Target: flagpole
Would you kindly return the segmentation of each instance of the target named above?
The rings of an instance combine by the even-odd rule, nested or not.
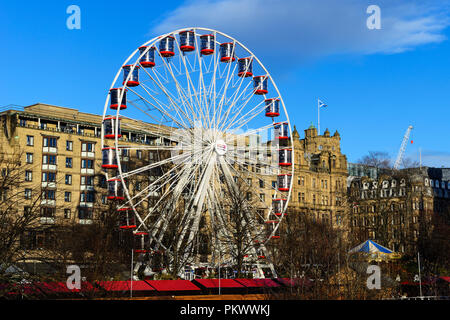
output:
[[[320,135],[320,111],[319,98],[317,99],[318,111],[318,135]]]

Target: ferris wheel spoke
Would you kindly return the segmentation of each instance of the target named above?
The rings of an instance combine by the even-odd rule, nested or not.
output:
[[[200,121],[206,122],[206,120],[205,116],[203,112],[202,106],[199,100],[199,95],[191,78],[190,73],[188,70],[188,68],[186,60],[188,60],[185,55],[181,52],[180,48],[180,44],[179,44],[177,39],[175,38],[176,43],[178,49],[180,53],[180,58],[185,68],[185,72],[188,91],[188,93],[191,98],[191,105],[195,105],[194,101],[192,99],[192,95],[194,96],[197,103],[199,117]],[[193,91],[193,95],[191,92],[191,87]],[[193,109],[190,111],[195,112]],[[196,37],[193,38],[196,39]]]
[[[182,119],[182,123],[181,123],[176,119],[161,106],[162,107],[157,107],[154,105],[153,105],[156,109],[176,123],[178,125],[183,128],[188,129],[188,127],[184,122]],[[149,101],[141,95],[134,90],[130,88],[129,88],[131,92],[132,92],[143,100],[152,105],[150,101]],[[151,96],[148,92],[147,93]],[[189,118],[188,120],[190,120]]]
[[[193,117],[195,114],[195,112],[192,104],[192,96],[187,97],[185,92],[182,86],[177,79],[177,78],[173,72],[170,62],[169,63],[164,59],[162,59],[165,69],[169,72],[176,87],[177,91],[180,101],[181,101],[185,102],[182,104],[184,108],[183,114],[189,119],[191,119],[188,115],[189,112],[187,111],[186,106],[190,108],[190,112],[191,112]],[[162,84],[159,87],[167,94],[166,90],[164,90]],[[159,50],[160,49],[156,48],[157,54],[161,55]],[[188,99],[189,100],[191,100],[190,104]],[[188,122],[192,122],[192,120]]]
[[[230,132],[228,133],[233,134],[238,130],[248,123],[262,112],[266,110],[265,109],[264,100],[263,100],[245,114],[242,116],[238,118],[238,117],[247,104],[250,100],[251,99],[247,100],[237,113],[232,117],[228,123],[224,123],[223,128],[222,126],[221,130],[226,131],[230,130],[231,127],[237,124],[239,124],[238,126],[233,128]],[[260,106],[263,105],[262,107]]]
[[[214,128],[219,128],[219,122],[218,124],[219,119],[218,119],[221,115],[222,110],[224,102],[226,98],[228,87],[232,79],[230,75],[231,65],[233,63],[229,62],[227,67],[227,75],[221,89],[219,90],[219,94],[223,91],[222,96],[219,102],[217,115],[216,113],[216,109],[215,108],[213,117],[214,123]],[[233,58],[235,51],[235,42],[233,42],[233,49],[231,55]],[[232,71],[231,75],[233,75],[236,69],[237,64],[234,64],[233,73]]]

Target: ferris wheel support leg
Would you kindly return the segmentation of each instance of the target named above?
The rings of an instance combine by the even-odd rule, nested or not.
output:
[[[211,154],[208,159],[207,167],[206,168],[201,179],[197,194],[192,203],[187,210],[193,210],[195,211],[191,213],[189,220],[195,219],[189,234],[187,243],[191,244],[195,234],[198,232],[199,223],[204,202],[207,193],[207,189],[209,185],[213,171],[215,162],[215,154]],[[177,249],[179,249],[181,245],[187,230],[187,228],[190,223],[186,223],[179,238],[177,245]],[[195,214],[192,216],[192,213]]]

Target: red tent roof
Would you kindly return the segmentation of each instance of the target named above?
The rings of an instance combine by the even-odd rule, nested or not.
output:
[[[246,287],[250,288],[261,287],[280,287],[280,284],[279,284],[274,281],[270,279],[235,279],[235,280]]]
[[[241,284],[233,279],[220,279],[220,287],[223,288],[244,288],[244,285]],[[207,288],[219,288],[219,279],[198,279],[194,280],[197,282],[201,285]]]
[[[191,282],[187,280],[145,280],[145,282],[146,282],[157,291],[161,292],[168,291],[200,291],[200,289]]]
[[[107,291],[128,291],[132,288],[133,291],[154,291],[154,290],[149,284],[144,281],[132,281],[132,282],[129,280],[125,281],[104,281],[97,283]]]
[[[40,283],[36,284],[40,290],[42,290],[45,294],[60,293],[71,293],[72,291],[68,289],[66,283],[62,282],[50,282],[46,283]]]
[[[447,282],[450,282],[450,277],[449,276],[445,277],[447,276],[443,276],[439,277],[439,278]]]

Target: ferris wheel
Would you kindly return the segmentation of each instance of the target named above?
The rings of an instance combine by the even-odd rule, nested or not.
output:
[[[292,187],[294,164],[294,153],[289,118],[281,95],[272,77],[257,57],[239,41],[221,32],[212,29],[192,27],[178,30],[153,38],[135,50],[124,62],[115,77],[105,101],[102,130],[102,165],[107,179],[109,200],[116,202],[122,230],[132,230],[136,240],[135,252],[149,256],[153,263],[164,261],[181,266],[196,263],[215,265],[226,263],[231,265],[241,256],[248,264],[273,266],[267,254],[267,244],[280,237],[280,226],[286,213]]]

